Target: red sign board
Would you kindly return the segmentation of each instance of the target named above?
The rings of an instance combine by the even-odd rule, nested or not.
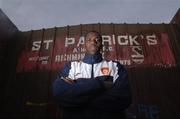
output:
[[[152,34],[145,34],[147,35],[140,34],[136,35],[132,34],[122,34],[118,35],[116,34],[102,35],[103,41],[103,48],[102,52],[105,59],[117,60],[127,68],[136,67],[170,67],[175,66],[175,60],[170,48],[168,41],[169,41],[168,34],[164,33]],[[19,58],[17,66],[17,72],[23,72],[37,70],[59,70],[65,63],[69,61],[80,60],[84,57],[85,53],[84,43],[85,39],[84,36],[80,36],[76,35],[69,37],[60,35],[55,38],[51,38],[53,37],[43,39],[43,40],[34,39],[30,40],[33,41],[28,44],[28,48],[23,50]]]

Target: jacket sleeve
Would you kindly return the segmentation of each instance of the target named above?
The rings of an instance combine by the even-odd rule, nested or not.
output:
[[[100,80],[92,79],[91,80],[87,79],[82,79],[84,78],[78,79],[74,82],[76,83],[70,84],[65,82],[61,77],[67,77],[71,68],[71,64],[69,63],[70,64],[66,64],[53,83],[53,95],[60,106],[67,107],[73,107],[82,106],[87,103],[90,99],[94,98],[94,96],[95,96],[104,90],[104,88],[101,81]]]
[[[95,98],[90,105],[90,107],[101,109],[110,110],[123,110],[127,108],[131,103],[131,92],[129,83],[127,77],[128,76],[127,72],[122,65],[118,62],[117,64],[118,70],[118,76],[113,86],[110,90],[105,91],[100,95]]]

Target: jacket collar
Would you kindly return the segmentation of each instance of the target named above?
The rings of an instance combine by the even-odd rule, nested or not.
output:
[[[101,53],[97,53],[93,55],[89,54],[85,54],[85,56],[82,61],[89,64],[92,64],[101,62],[103,59],[102,58],[102,54]]]

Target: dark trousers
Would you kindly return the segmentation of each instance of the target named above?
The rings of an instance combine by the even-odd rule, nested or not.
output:
[[[113,111],[111,112],[107,111],[103,111],[92,109],[80,109],[76,108],[78,109],[64,109],[60,110],[62,111],[61,119],[126,119],[125,113],[121,111],[117,112],[119,111],[113,112]]]

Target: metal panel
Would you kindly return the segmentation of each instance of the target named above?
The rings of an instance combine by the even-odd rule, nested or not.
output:
[[[17,66],[17,76],[16,79],[17,83],[14,83],[15,88],[19,86],[19,91],[18,100],[14,99],[17,105],[22,105],[17,108],[23,112],[23,117],[32,118],[39,118],[60,117],[59,111],[53,99],[51,92],[51,84],[59,71],[68,60],[67,59],[61,60],[61,54],[70,54],[83,53],[84,51],[79,50],[75,51],[74,48],[83,48],[83,44],[78,44],[80,37],[85,35],[89,31],[94,30],[98,31],[107,38],[110,36],[111,40],[115,38],[115,44],[110,45],[104,41],[104,44],[107,48],[112,46],[113,52],[109,51],[104,52],[105,58],[110,58],[117,59],[127,55],[132,55],[125,52],[127,47],[137,46],[136,44],[124,46],[118,44],[118,35],[127,35],[128,37],[137,35],[137,41],[142,44],[143,48],[144,57],[148,57],[150,53],[152,57],[148,59],[146,65],[137,64],[132,66],[127,64],[125,66],[129,73],[129,78],[133,93],[133,103],[127,111],[128,118],[145,118],[149,119],[164,118],[179,118],[179,98],[178,93],[180,81],[179,82],[180,74],[179,75],[180,68],[179,55],[180,51],[179,42],[180,34],[178,25],[164,24],[99,24],[91,24],[54,28],[34,31],[26,33],[22,33],[25,45],[25,46],[21,51],[27,56],[25,61],[22,60],[22,55],[20,54],[18,58],[19,62]],[[139,39],[148,35],[152,35],[156,34],[159,45],[151,49],[147,44],[145,39]],[[35,56],[40,57],[45,56],[49,56],[48,60],[43,61],[37,60],[31,63],[27,59],[31,56]],[[32,51],[33,43],[35,41],[41,41],[40,46],[40,50],[35,44],[35,51]],[[69,44],[66,48],[66,38],[74,38],[74,44]],[[164,63],[166,65],[155,65],[151,60]],[[176,61],[168,62],[173,65],[167,65],[168,61],[168,58],[173,59],[174,57]],[[18,110],[16,115],[22,116]],[[21,99],[21,104],[16,102]],[[164,37],[168,41],[164,43]],[[163,54],[166,50],[168,54]],[[27,69],[27,65],[32,67]],[[47,42],[47,40],[54,40],[52,41]],[[18,70],[19,66],[21,70]],[[122,47],[126,48],[122,49]]]

